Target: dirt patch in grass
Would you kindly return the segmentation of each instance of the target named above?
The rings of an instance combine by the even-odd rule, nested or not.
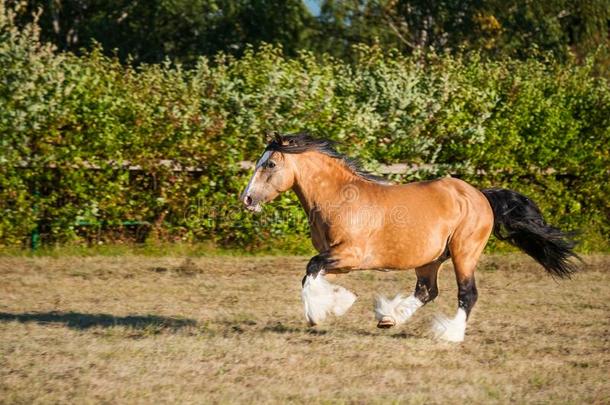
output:
[[[140,257],[0,258],[0,403],[96,402],[123,403],[162,402],[198,403],[209,402],[391,402],[420,403],[492,402],[541,403],[610,403],[610,256],[588,256],[586,268],[572,280],[557,282],[531,260],[521,255],[485,256],[477,273],[480,297],[470,320],[464,344],[445,344],[431,339],[428,330],[434,314],[454,314],[457,294],[450,264],[443,266],[440,283],[441,294],[435,302],[421,309],[409,323],[396,329],[378,330],[372,311],[375,293],[391,294],[411,292],[415,279],[413,272],[358,272],[334,280],[360,296],[345,317],[331,319],[315,329],[305,326],[300,299],[300,283],[307,257],[192,258],[174,257]]]

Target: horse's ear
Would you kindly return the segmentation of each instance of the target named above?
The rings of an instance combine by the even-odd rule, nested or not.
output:
[[[281,136],[279,132],[269,130],[265,132],[265,143],[268,144],[275,142],[281,143]]]

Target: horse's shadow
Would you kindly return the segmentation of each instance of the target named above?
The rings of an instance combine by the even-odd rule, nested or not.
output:
[[[280,322],[274,322],[276,323],[271,323],[262,328],[262,332],[268,333],[285,334],[295,334],[299,333],[313,335],[323,336],[334,332],[326,330],[303,326],[293,326],[284,324]],[[396,339],[419,339],[423,337],[418,334],[404,331],[398,331],[394,333],[381,333],[378,331],[372,331],[361,329],[349,329],[348,333],[361,336],[368,337],[387,336]],[[346,329],[342,331],[338,331],[338,333],[345,333]]]
[[[53,312],[31,313],[10,313],[0,312],[0,322],[5,322],[16,321],[21,323],[58,324],[74,329],[83,330],[96,327],[107,328],[117,326],[122,326],[137,329],[157,328],[173,330],[177,330],[186,327],[196,325],[196,321],[191,319],[166,317],[154,315],[140,315],[118,316],[107,314],[93,314],[73,312],[63,312],[51,311]]]
[[[310,335],[320,335],[320,336],[328,334],[328,330],[322,330],[304,326],[298,327],[287,325],[280,322],[274,322],[276,323],[271,323],[262,328],[262,332],[269,333],[283,334],[302,333]]]

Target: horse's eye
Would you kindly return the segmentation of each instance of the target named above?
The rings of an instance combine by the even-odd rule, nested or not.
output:
[[[268,161],[266,166],[268,167],[266,168],[271,168],[271,169],[275,167],[276,165],[276,163],[272,161]]]

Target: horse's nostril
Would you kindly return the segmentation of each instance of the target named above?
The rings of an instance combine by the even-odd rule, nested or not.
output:
[[[250,196],[246,196],[244,200],[246,204],[247,205],[251,205],[252,203],[252,198]]]

